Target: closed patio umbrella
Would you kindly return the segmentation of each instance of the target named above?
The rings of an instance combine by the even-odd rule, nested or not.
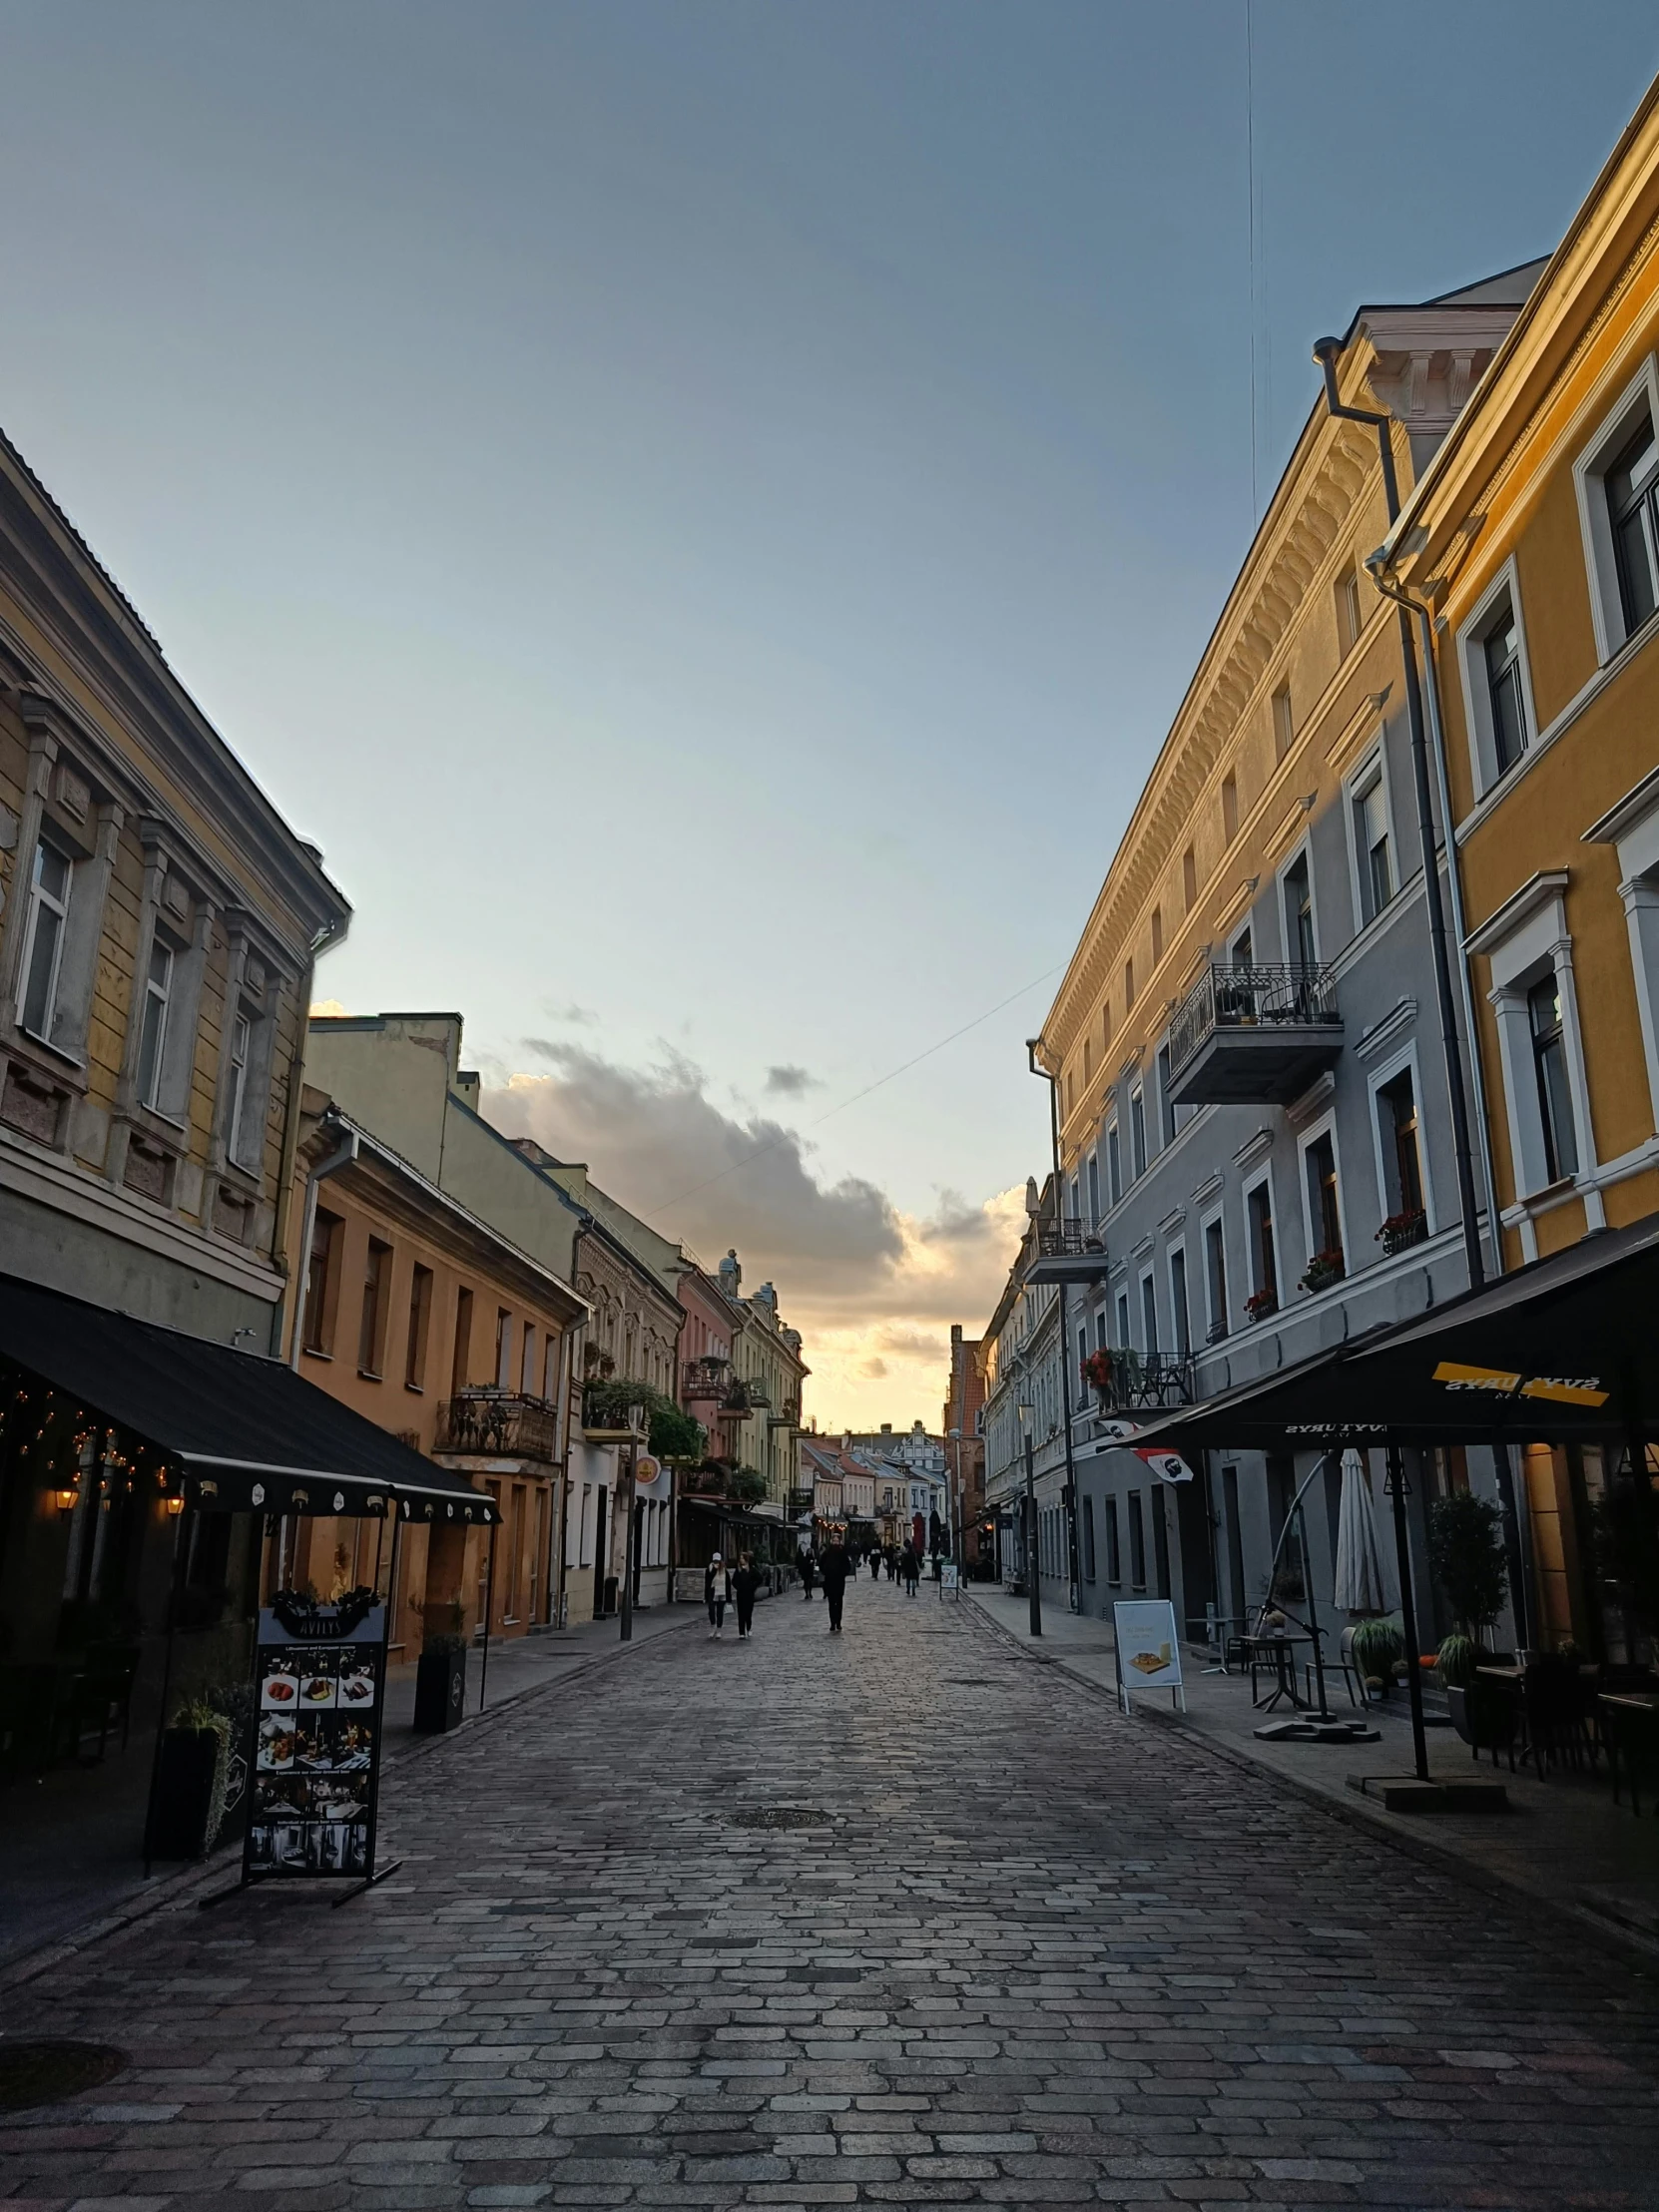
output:
[[[1351,1448],[1343,1453],[1335,1575],[1335,1599],[1338,1606],[1353,1612],[1381,1612],[1387,1603],[1371,1490],[1360,1452]]]

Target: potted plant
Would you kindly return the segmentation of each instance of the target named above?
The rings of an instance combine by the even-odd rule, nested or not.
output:
[[[1501,1617],[1506,1593],[1507,1570],[1500,1510],[1496,1503],[1466,1489],[1457,1489],[1433,1501],[1428,1511],[1428,1554],[1431,1574],[1443,1593],[1456,1622],[1478,1657],[1484,1634]]]
[[[1272,1315],[1277,1309],[1277,1292],[1271,1288],[1264,1288],[1252,1294],[1245,1302],[1245,1311],[1250,1321],[1255,1322]]]
[[[1479,1648],[1471,1637],[1459,1631],[1454,1631],[1442,1639],[1435,1657],[1435,1669],[1440,1686],[1445,1689],[1464,1689],[1473,1680],[1480,1655]]]
[[[1382,1243],[1385,1257],[1389,1257],[1420,1242],[1426,1231],[1426,1212],[1420,1208],[1396,1213],[1385,1218],[1376,1234],[1376,1240]]]
[[[1355,1624],[1351,1640],[1351,1650],[1360,1673],[1369,1690],[1382,1695],[1391,1683],[1404,1651],[1402,1633],[1391,1617],[1378,1615],[1366,1618]]]
[[[1084,1382],[1105,1397],[1110,1392],[1113,1371],[1112,1355],[1108,1349],[1100,1348],[1088,1354],[1082,1363],[1081,1372]]]
[[[424,1633],[417,1671],[413,1726],[417,1733],[442,1733],[458,1725],[464,1716],[468,1648],[464,1632],[464,1607],[459,1599],[423,1606]]]
[[[1315,1294],[1342,1280],[1346,1272],[1344,1256],[1340,1249],[1333,1248],[1314,1255],[1299,1286],[1311,1295]]]
[[[182,1703],[162,1735],[146,1854],[149,1859],[196,1860],[205,1857],[216,1841],[224,1813],[230,1753],[230,1723],[227,1715],[200,1695]]]

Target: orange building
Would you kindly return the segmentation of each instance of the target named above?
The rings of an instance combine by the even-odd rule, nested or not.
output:
[[[309,1260],[295,1299],[287,1357],[304,1378],[493,1496],[501,1512],[499,1534],[450,1522],[438,1510],[404,1526],[393,1596],[393,1651],[406,1660],[418,1655],[423,1630],[477,1635],[488,1613],[490,1634],[513,1638],[558,1619],[558,1546],[573,1389],[572,1334],[588,1316],[587,1304],[553,1271],[515,1246],[309,1085],[302,1096],[294,1204]],[[318,1518],[286,1524],[270,1567],[274,1577],[328,1595],[385,1576],[378,1523]]]
[[[1496,1205],[1509,1267],[1659,1212],[1659,84],[1650,90],[1461,414],[1424,471],[1373,571],[1417,606],[1419,634],[1431,636]],[[1529,1453],[1526,1469],[1541,1619],[1551,1635],[1613,1657],[1623,1637],[1591,1562],[1596,1505],[1613,1471],[1591,1447]]]

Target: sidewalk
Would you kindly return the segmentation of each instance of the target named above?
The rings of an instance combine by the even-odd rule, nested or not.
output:
[[[1659,1818],[1614,1804],[1605,1766],[1582,1774],[1557,1768],[1541,1783],[1528,1767],[1511,1776],[1504,1761],[1495,1772],[1486,1758],[1475,1768],[1467,1748],[1448,1727],[1429,1730],[1428,1767],[1436,1780],[1498,1779],[1509,1792],[1508,1815],[1393,1815],[1348,1786],[1350,1776],[1408,1776],[1412,1771],[1411,1733],[1403,1696],[1366,1711],[1382,1740],[1373,1744],[1325,1745],[1262,1742],[1252,1732],[1267,1716],[1252,1706],[1248,1676],[1203,1672],[1203,1660],[1185,1652],[1187,1715],[1174,1711],[1168,1692],[1136,1695],[1133,1715],[1192,1733],[1226,1755],[1270,1770],[1300,1791],[1326,1801],[1344,1816],[1385,1829],[1420,1850],[1449,1859],[1465,1874],[1496,1882],[1659,1957]],[[1115,1646],[1111,1622],[1044,1606],[1041,1643],[1030,1637],[1027,1600],[992,1586],[968,1584],[962,1593],[987,1623],[1038,1662],[1056,1665],[1117,1701]],[[1349,1710],[1340,1677],[1327,1690],[1333,1709]]]
[[[0,1981],[32,1974],[46,1954],[74,1949],[189,1892],[228,1880],[241,1845],[226,1845],[205,1862],[160,1865],[146,1878],[140,1854],[152,1763],[153,1733],[135,1730],[125,1754],[115,1745],[102,1767],[60,1766],[40,1778],[18,1777],[0,1793]],[[684,1602],[635,1612],[632,1643],[624,1646],[616,1617],[491,1646],[483,1716],[479,1716],[480,1652],[469,1652],[466,1719],[450,1736],[416,1736],[412,1727],[415,1665],[393,1669],[388,1680],[383,1725],[382,1773],[475,1726],[535,1691],[565,1683],[671,1632],[703,1621],[702,1607]]]

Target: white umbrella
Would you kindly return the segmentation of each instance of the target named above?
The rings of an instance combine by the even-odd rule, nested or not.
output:
[[[1349,1448],[1343,1455],[1334,1591],[1336,1604],[1352,1612],[1380,1612],[1387,1602],[1371,1489],[1364,1463],[1358,1451]]]

